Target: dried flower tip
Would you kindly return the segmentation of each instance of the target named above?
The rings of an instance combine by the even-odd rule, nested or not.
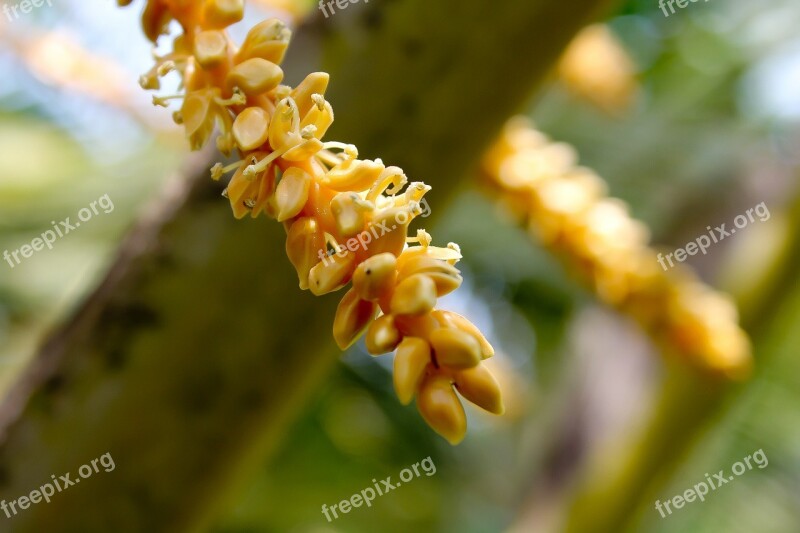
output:
[[[424,339],[416,337],[405,337],[398,346],[394,361],[393,381],[395,390],[400,401],[404,405],[409,405],[424,379],[426,370],[431,362],[431,351],[429,343]]]
[[[224,175],[224,168],[221,163],[217,162],[217,163],[213,165],[210,171],[212,180],[217,181]]]
[[[143,75],[139,77],[138,82],[141,88],[145,90],[160,90],[160,81],[157,76],[149,75]]]

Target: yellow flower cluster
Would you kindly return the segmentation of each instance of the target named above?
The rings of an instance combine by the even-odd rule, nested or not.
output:
[[[513,119],[483,161],[483,170],[487,178],[517,212],[523,215],[531,232],[585,280],[602,301],[632,316],[655,338],[665,346],[672,348],[700,367],[734,379],[747,377],[752,365],[749,338],[738,325],[738,313],[732,301],[702,283],[689,270],[677,269],[666,272],[658,266],[655,251],[648,247],[649,232],[643,224],[631,218],[623,201],[608,197],[605,182],[590,170],[576,165],[576,154],[569,145],[551,142],[524,119]]]
[[[562,56],[557,66],[558,77],[570,91],[607,112],[614,113],[626,110],[634,100],[638,89],[635,74],[635,66],[622,45],[607,26],[600,24],[594,24],[583,29],[572,41]]]
[[[409,238],[409,223],[422,212],[423,197],[430,188],[422,182],[410,183],[400,168],[385,165],[379,160],[359,160],[356,146],[320,140],[333,122],[333,108],[323,97],[329,81],[327,73],[311,73],[295,88],[284,85],[281,64],[291,33],[279,20],[268,20],[254,26],[238,48],[224,29],[243,18],[243,0],[148,0],[143,16],[144,33],[155,42],[172,19],[178,22],[184,32],[174,39],[173,51],[158,60],[152,70],[140,79],[143,88],[158,89],[160,77],[174,70],[181,75],[186,95],[153,98],[156,104],[166,106],[169,99],[184,100],[174,119],[184,125],[191,147],[197,150],[207,142],[216,126],[221,131],[216,144],[226,156],[236,151],[242,160],[226,167],[218,164],[211,170],[214,180],[234,171],[225,193],[237,218],[263,213],[283,223],[287,232],[286,251],[298,274],[300,287],[320,296],[353,284],[340,302],[332,329],[337,343],[344,350],[366,332],[366,347],[373,356],[395,351],[394,384],[400,400],[406,405],[416,396],[418,409],[429,425],[454,445],[465,437],[467,419],[457,394],[492,413],[503,413],[499,386],[480,361],[493,355],[493,350],[480,331],[463,316],[434,308],[438,298],[458,288],[463,280],[454,265],[461,257],[458,246],[452,243],[445,248],[431,246],[431,238],[424,230]]]

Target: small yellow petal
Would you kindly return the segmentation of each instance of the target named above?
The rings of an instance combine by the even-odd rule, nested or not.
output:
[[[293,100],[287,97],[278,102],[276,109],[271,118],[269,126],[269,142],[271,147],[275,150],[286,150],[302,141],[299,131],[299,117],[297,113],[297,107]]]
[[[220,65],[227,57],[227,40],[223,32],[219,31],[203,31],[198,33],[195,41],[194,56],[202,68],[207,69],[211,69]]]
[[[376,303],[367,301],[360,299],[356,290],[352,289],[345,294],[340,302],[336,312],[333,328],[333,334],[336,341],[341,350],[345,350],[351,346],[364,332],[373,319],[378,308]]]
[[[211,97],[208,93],[202,92],[191,92],[186,95],[180,112],[182,117],[186,135],[193,150],[198,150],[207,142],[214,128],[214,118],[210,111],[211,109]]]
[[[501,415],[504,411],[504,407],[499,386],[491,372],[482,365],[473,368],[460,371],[455,374],[455,386],[459,393],[466,399],[472,403],[494,414]]]
[[[367,190],[378,178],[384,170],[384,166],[374,161],[351,159],[333,167],[320,181],[325,185],[337,191],[352,191],[359,192]]]
[[[395,256],[389,253],[385,253],[373,256],[364,261],[356,268],[353,278],[353,283],[354,289],[358,291],[361,298],[368,300],[377,300],[393,288],[396,277],[396,265],[397,261]]]
[[[235,139],[240,149],[244,151],[250,151],[260,147],[267,141],[268,137],[269,116],[266,111],[259,107],[248,107],[238,115],[234,122],[232,130]]]
[[[279,85],[283,78],[283,71],[279,66],[271,62],[261,58],[251,58],[239,64],[231,70],[227,77],[226,82],[229,88],[238,87],[249,96],[256,96],[275,88]]]
[[[449,328],[440,328],[435,330],[431,333],[430,340],[432,346],[434,350],[436,361],[442,366],[459,369],[471,368],[478,365],[481,360],[481,350],[478,341],[471,335],[461,330]]]
[[[393,382],[395,390],[401,403],[407,406],[412,400],[424,378],[426,369],[431,362],[431,352],[429,342],[417,337],[405,337],[398,346],[394,362]]]
[[[397,346],[401,340],[401,335],[395,324],[393,315],[382,315],[369,326],[366,336],[366,346],[369,353],[373,355],[379,355],[393,351]]]
[[[407,278],[398,284],[391,299],[391,309],[393,314],[417,316],[430,312],[434,308],[437,299],[436,286],[434,282],[429,276],[422,274],[417,274]]]
[[[244,0],[206,0],[204,7],[204,27],[213,27],[219,29],[225,28],[242,20],[244,13]]]
[[[323,253],[324,243],[324,235],[314,218],[306,217],[295,221],[290,227],[287,235],[286,250],[288,257],[298,273],[300,288],[304,290],[309,288],[309,274],[312,268],[320,262],[320,257]]]
[[[278,64],[282,62],[290,40],[291,32],[284,23],[276,19],[269,19],[258,24],[249,31],[235,59],[239,63],[252,58],[260,58]]]
[[[457,444],[462,441],[466,433],[467,426],[465,413],[461,403],[453,389],[449,379],[440,375],[433,375],[424,380],[417,399],[417,406],[420,413],[429,426],[453,445]]]
[[[417,274],[427,274],[435,283],[437,292],[437,296],[443,296],[453,291],[459,287],[463,280],[458,269],[445,261],[437,259],[426,254],[417,254],[402,262],[402,266],[398,269],[398,280],[402,281],[408,277]]]
[[[316,104],[313,97],[314,94],[324,95],[328,85],[330,77],[328,73],[322,72],[312,72],[304,80],[293,89],[291,95],[297,103],[299,111],[301,117],[305,118],[307,114]]]
[[[315,105],[312,105],[309,111],[305,114],[301,114],[302,119],[301,124],[301,129],[307,126],[315,126],[314,136],[318,139],[322,138],[333,123],[334,119],[333,107],[320,95],[316,94],[311,97],[315,99]]]
[[[312,179],[310,175],[302,169],[295,167],[291,167],[285,171],[280,181],[277,186],[275,199],[278,208],[277,221],[282,222],[298,215],[305,205],[308,199]]]
[[[492,357],[495,353],[492,346],[482,333],[479,328],[466,318],[460,314],[450,311],[446,311],[436,310],[433,314],[443,326],[450,325],[470,334],[479,342],[482,358],[485,359]]]
[[[355,255],[351,253],[346,253],[342,255],[336,254],[330,257],[326,257],[312,268],[309,274],[309,288],[313,294],[318,296],[341,289],[350,280],[355,264]]]
[[[364,230],[366,223],[366,216],[374,207],[369,203],[362,199],[357,193],[351,192],[344,192],[336,195],[331,202],[331,210],[336,222],[337,228],[343,237],[351,237],[360,233]]]
[[[368,244],[367,249],[370,256],[385,253],[391,253],[392,255],[399,256],[405,247],[408,234],[408,225],[411,219],[407,207],[386,209],[375,214],[364,235],[377,236],[377,238],[373,240]]]

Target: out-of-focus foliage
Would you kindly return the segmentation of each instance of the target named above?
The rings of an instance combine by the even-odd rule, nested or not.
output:
[[[413,407],[403,408],[393,397],[388,360],[371,358],[360,345],[352,349],[287,437],[277,458],[267,464],[253,464],[253,483],[214,528],[214,532],[452,531],[480,533],[540,527],[565,508],[570,480],[584,457],[614,445],[617,438],[642,423],[660,367],[631,325],[597,310],[588,296],[488,198],[466,185],[449,206],[437,205],[436,236],[462,244],[467,293],[446,303],[488,329],[499,353],[497,370],[507,391],[507,417],[496,421],[470,410],[472,434],[458,449],[444,444],[423,425]],[[528,110],[540,129],[577,147],[583,162],[609,181],[612,194],[629,202],[635,215],[652,226],[656,242],[674,248],[764,200],[777,222],[796,197],[800,104],[785,87],[800,73],[800,46],[796,34],[800,11],[793,0],[758,3],[741,0],[695,3],[667,18],[652,0],[632,0],[606,21],[630,52],[639,74],[640,96],[622,117],[611,116],[570,94],[555,81]],[[122,111],[38,81],[13,54],[0,52],[4,75],[0,87],[0,251],[18,248],[104,193],[110,194],[117,208],[13,269],[0,262],[0,381],[7,382],[31,352],[45,329],[82,298],[101,274],[125,230],[183,155],[181,142],[164,131],[150,132]],[[791,533],[800,529],[797,488],[800,477],[800,420],[798,416],[800,292],[794,279],[762,306],[755,344],[759,366],[755,378],[736,395],[729,411],[712,423],[707,435],[658,493],[665,500],[762,447],[769,463],[663,520],[650,499],[640,501],[638,532],[766,531]],[[0,31],[20,30],[24,24],[43,30],[57,25],[70,27],[90,50],[105,42],[107,54],[124,63],[132,85],[150,58],[129,15],[116,15],[112,1],[91,19],[79,2],[41,11]],[[752,229],[692,260],[708,282],[715,283],[736,257],[738,277],[726,278],[727,289],[744,283],[768,255],[742,254],[757,234]],[[437,474],[420,477],[329,524],[320,511],[323,504],[330,506],[430,455]],[[126,27],[125,42],[142,44],[134,52],[111,37]],[[775,221],[758,230],[782,232]]]

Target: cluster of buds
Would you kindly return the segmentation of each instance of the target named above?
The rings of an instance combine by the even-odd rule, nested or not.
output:
[[[557,73],[560,81],[573,93],[609,113],[618,113],[627,110],[635,99],[638,89],[635,73],[635,65],[622,45],[607,26],[600,24],[594,24],[583,29],[572,41],[562,56],[557,66]]]
[[[254,26],[238,48],[224,29],[243,17],[243,0],[148,0],[143,16],[144,33],[155,42],[173,19],[181,25],[183,32],[174,39],[173,52],[156,59],[156,65],[140,81],[144,89],[159,89],[161,77],[174,70],[180,74],[186,94],[154,98],[154,104],[167,106],[170,99],[183,100],[173,118],[184,127],[193,150],[202,147],[218,128],[217,146],[224,155],[238,154],[240,160],[230,165],[216,164],[211,171],[213,180],[234,172],[224,192],[236,217],[265,215],[283,223],[287,233],[286,252],[297,272],[300,287],[320,296],[354,284],[340,302],[334,322],[334,339],[345,350],[365,333],[368,352],[376,356],[396,350],[394,382],[399,399],[406,405],[416,396],[418,409],[430,426],[454,445],[465,437],[466,417],[456,390],[462,397],[492,413],[504,412],[497,381],[480,363],[494,352],[479,330],[463,316],[434,308],[439,297],[458,288],[463,280],[454,265],[461,257],[459,246],[435,247],[424,229],[409,237],[409,223],[422,212],[423,198],[430,188],[422,182],[410,183],[400,167],[385,166],[381,160],[360,160],[355,145],[321,141],[334,119],[333,109],[324,96],[329,80],[327,73],[312,73],[294,88],[283,84],[281,64],[291,33],[279,20],[268,20]]]
[[[743,378],[749,374],[752,364],[749,339],[738,323],[738,314],[733,301],[700,282],[688,269],[678,268],[666,272],[658,266],[657,253],[648,246],[650,232],[643,224],[632,219],[624,202],[608,197],[606,183],[591,170],[577,166],[575,151],[569,145],[551,142],[522,118],[509,122],[500,138],[483,160],[483,170],[487,179],[517,213],[524,218],[530,231],[583,279],[603,302],[632,316],[661,344],[688,358],[695,365],[730,378]]]

